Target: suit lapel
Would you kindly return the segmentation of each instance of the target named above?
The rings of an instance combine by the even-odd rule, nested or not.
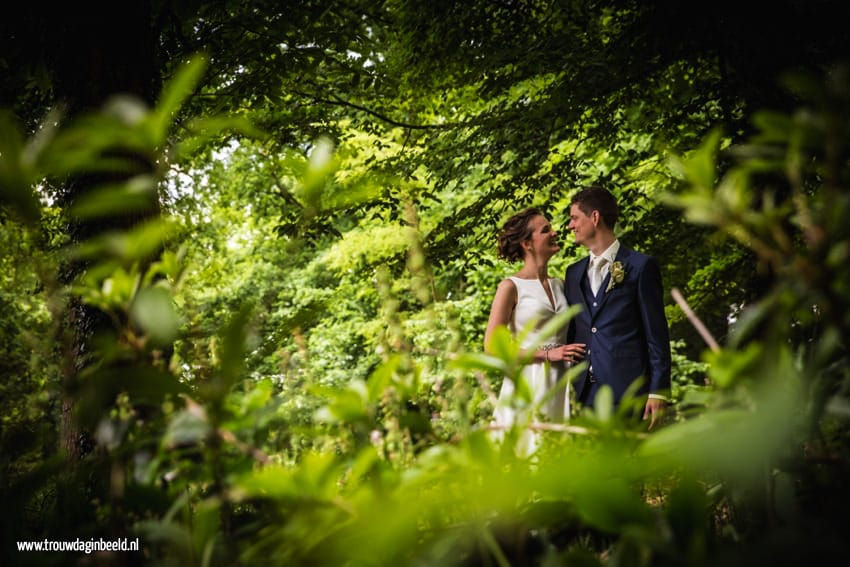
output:
[[[589,257],[586,257],[579,261],[576,268],[573,273],[573,280],[572,284],[578,290],[578,294],[584,304],[585,312],[592,313],[588,304],[586,295],[583,286],[583,282],[586,278],[587,268],[589,261]]]

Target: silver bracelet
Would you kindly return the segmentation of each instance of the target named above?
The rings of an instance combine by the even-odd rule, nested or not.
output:
[[[563,346],[559,343],[551,343],[547,344],[541,346],[542,350],[544,350],[545,355],[545,359],[547,362],[551,362],[549,356],[549,351],[554,348],[561,346]]]

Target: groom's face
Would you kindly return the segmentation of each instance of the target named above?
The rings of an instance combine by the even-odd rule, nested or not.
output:
[[[584,213],[576,203],[570,206],[570,221],[568,227],[573,233],[576,243],[582,245],[587,246],[590,241],[594,238],[596,231],[596,224],[593,219],[594,213],[598,218],[598,212],[594,211],[589,215]]]

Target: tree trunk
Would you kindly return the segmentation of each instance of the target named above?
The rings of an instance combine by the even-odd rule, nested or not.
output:
[[[106,3],[93,7],[87,4],[61,3],[51,12],[45,14],[47,64],[52,73],[55,98],[64,105],[67,119],[97,110],[112,96],[118,94],[134,95],[152,106],[160,82],[156,55],[156,34],[152,27],[153,19],[149,0],[137,0],[130,2]],[[86,450],[87,436],[80,432],[74,420],[73,392],[77,375],[87,364],[90,353],[89,342],[104,321],[96,310],[73,301],[68,307],[65,320],[63,379],[65,395],[63,400],[60,438],[61,448],[69,458],[76,459]],[[153,202],[151,209],[143,214],[94,222],[71,221],[68,231],[73,243],[83,242],[106,230],[125,229],[145,218],[159,213]],[[72,204],[82,195],[106,181],[121,181],[121,177],[108,179],[98,175],[80,175],[66,182],[60,202],[64,207]],[[83,265],[67,265],[63,270],[63,281],[68,282],[78,275]]]

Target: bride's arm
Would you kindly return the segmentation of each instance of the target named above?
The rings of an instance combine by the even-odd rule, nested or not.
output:
[[[500,326],[508,326],[511,322],[513,314],[517,301],[517,291],[515,283],[509,279],[504,279],[498,286],[491,308],[484,340],[484,351],[490,353],[490,340],[496,328]],[[554,362],[562,359],[552,357],[554,351],[549,349],[541,348],[534,351],[533,356],[533,361],[540,362],[546,360]]]
[[[517,292],[516,287],[513,281],[509,279],[503,279],[498,286],[491,307],[487,326],[484,338],[484,348],[485,352],[490,352],[489,344],[493,333],[498,326],[508,326],[511,321],[513,311],[517,301]]]

